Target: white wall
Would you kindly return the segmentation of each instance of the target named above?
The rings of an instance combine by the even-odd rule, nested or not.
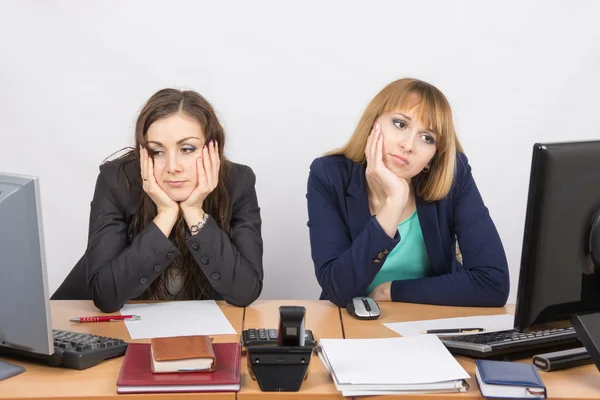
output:
[[[257,187],[263,218],[265,284],[262,299],[316,299],[319,292],[310,256],[305,195],[310,160],[346,141],[366,104],[388,82],[407,75],[432,82],[448,96],[456,116],[457,129],[472,164],[474,175],[504,242],[511,271],[511,301],[515,301],[532,145],[537,141],[596,139],[600,136],[600,75],[600,31],[598,27],[599,1],[377,1],[237,1],[105,1],[101,2],[4,0],[0,4],[0,171],[40,176],[50,289],[53,293],[85,250],[90,202],[100,162],[112,152],[132,143],[134,118],[146,99],[161,87],[193,88],[208,98],[218,110],[229,135],[226,153],[232,160],[250,165],[258,176]]]

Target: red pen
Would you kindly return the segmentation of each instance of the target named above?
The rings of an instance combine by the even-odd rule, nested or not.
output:
[[[97,316],[85,317],[73,318],[69,320],[72,322],[82,323],[93,322],[106,322],[126,320],[132,321],[136,320],[140,320],[141,318],[140,316],[132,315],[118,315],[114,316]]]

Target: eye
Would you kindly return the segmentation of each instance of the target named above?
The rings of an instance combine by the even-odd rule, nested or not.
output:
[[[150,149],[150,154],[154,157],[158,156],[162,154],[164,153],[160,150],[154,149]]]
[[[182,153],[185,154],[193,153],[196,149],[196,147],[192,146],[184,146],[186,147],[182,147],[181,150]]]
[[[435,142],[435,140],[432,135],[428,134],[425,134],[421,135],[421,137],[426,143],[430,144],[434,144]]]
[[[394,119],[393,121],[394,125],[400,129],[405,129],[407,127],[407,123],[405,121],[398,119]]]

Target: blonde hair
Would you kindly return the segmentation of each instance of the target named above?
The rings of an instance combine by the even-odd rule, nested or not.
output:
[[[432,85],[416,79],[406,78],[391,82],[377,94],[365,109],[352,136],[344,146],[326,154],[329,155],[343,155],[357,163],[365,163],[365,149],[368,136],[376,119],[382,114],[404,109],[411,110],[427,129],[436,134],[436,152],[429,165],[429,171],[420,173],[414,178],[416,193],[426,201],[436,201],[446,197],[450,189],[454,178],[456,158],[456,153],[463,151],[454,128],[451,108],[446,98],[441,91]]]

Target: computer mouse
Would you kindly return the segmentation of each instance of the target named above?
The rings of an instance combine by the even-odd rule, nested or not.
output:
[[[346,307],[347,312],[352,316],[358,319],[366,320],[370,320],[377,319],[380,315],[380,309],[376,301],[369,297],[355,297],[350,301]]]

